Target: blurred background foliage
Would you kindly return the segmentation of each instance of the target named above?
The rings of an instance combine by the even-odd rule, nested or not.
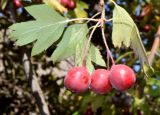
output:
[[[97,95],[90,91],[86,93],[82,94],[75,94],[68,91],[64,88],[63,83],[63,79],[68,69],[73,66],[73,60],[69,59],[63,61],[58,63],[53,64],[51,59],[49,57],[54,49],[54,46],[41,55],[32,57],[32,62],[34,70],[38,78],[41,87],[43,91],[51,113],[53,115],[123,115],[152,115],[160,115],[160,81],[160,48],[157,52],[153,62],[153,67],[155,72],[150,74],[148,79],[146,78],[141,70],[140,62],[130,49],[126,49],[123,47],[120,49],[114,48],[111,42],[112,23],[107,21],[106,26],[106,35],[109,46],[111,50],[116,63],[123,63],[133,68],[136,73],[137,77],[136,83],[134,87],[124,92],[118,92],[113,90],[109,93],[105,95]],[[37,115],[39,112],[27,80],[25,77],[23,68],[22,63],[22,56],[23,48],[15,46],[13,41],[10,40],[8,34],[10,30],[7,28],[12,24],[18,22],[27,21],[33,18],[25,11],[24,7],[30,5],[37,4],[41,4],[42,0],[21,0],[22,5],[18,6],[14,3],[14,0],[0,0],[0,114],[5,115]],[[160,0],[116,0],[116,3],[125,8],[129,13],[138,26],[143,43],[148,53],[149,53],[152,47],[154,39],[154,36],[160,23]],[[53,7],[63,15],[70,18],[92,17],[95,13],[99,12],[98,0],[75,0],[76,4],[76,8],[73,10],[69,10],[65,9],[62,5],[58,4],[57,0],[45,0],[43,1]],[[106,55],[106,51],[103,44],[100,33],[100,29],[97,29],[91,41],[100,48],[105,60]],[[112,17],[113,5],[106,0],[106,18],[108,19]],[[32,45],[31,43],[24,48],[29,52],[31,51]],[[91,22],[87,25],[90,27],[95,23]],[[96,65],[95,67],[101,68]]]

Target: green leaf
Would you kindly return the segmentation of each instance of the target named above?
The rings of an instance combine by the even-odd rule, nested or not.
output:
[[[92,74],[95,69],[94,68],[93,64],[92,63],[92,59],[90,53],[89,53],[87,57],[86,66],[87,69],[90,74]]]
[[[0,1],[1,9],[4,10],[6,8],[7,4],[8,1],[6,0],[2,0]]]
[[[151,66],[149,66],[145,63],[143,63],[142,66],[143,71],[146,77],[150,77],[153,76],[155,71],[154,70]]]
[[[36,55],[47,49],[49,47],[55,42],[59,39],[62,34],[67,23],[67,20],[63,17],[57,12],[50,7],[46,5],[42,4],[44,5],[35,5],[27,7],[26,8],[27,11],[36,19],[35,21],[31,21],[14,24],[11,26],[10,27],[10,28],[12,31],[10,35],[10,37],[14,38],[16,40],[16,44],[20,46],[22,46],[37,40],[32,50],[32,56]]]
[[[86,11],[83,9],[88,9],[88,5],[86,3],[79,0],[77,1],[76,2],[77,7],[75,8],[74,13],[75,14],[77,18],[83,18],[88,17],[88,15]]]
[[[146,52],[141,40],[141,37],[140,37],[138,29],[136,25],[135,25],[132,31],[131,38],[131,47],[136,55],[139,57],[141,64],[142,65],[145,63],[150,66],[147,55],[146,56]]]
[[[43,29],[42,28],[41,33],[39,33],[37,42],[35,44],[32,50],[32,56],[35,55],[36,55],[47,49],[49,47],[56,41],[59,39],[62,34],[64,30],[65,25],[64,24],[60,24],[54,27],[48,27],[47,29]]]
[[[103,95],[96,95],[92,100],[92,108],[94,112],[96,112],[98,108],[104,106],[106,97]]]
[[[132,31],[133,25],[134,27],[134,23],[133,21],[127,12],[121,7],[117,5],[116,5],[113,12],[113,28],[112,37],[113,43],[115,47],[121,47],[122,44],[126,46],[127,47],[131,46],[130,45],[131,40],[130,39]]]
[[[141,40],[138,29],[136,25],[132,19],[126,11],[121,7],[117,5],[116,5],[113,12],[113,28],[112,37],[113,43],[115,47],[122,47],[120,46],[125,45],[127,47],[131,46],[134,52],[139,58],[141,62],[141,64],[142,66],[145,62],[148,65],[150,65],[148,61],[147,55]]]
[[[92,44],[91,44],[87,57],[86,66],[89,72],[92,73],[94,71],[94,67],[92,62],[96,63],[97,65],[106,66],[105,61],[104,61],[100,52],[98,48]],[[75,57],[76,63],[79,67],[80,66],[82,65],[82,58],[84,57],[82,57],[84,54],[84,50],[83,52],[86,42],[86,40],[85,40],[81,42],[77,45],[76,52],[76,59]]]
[[[65,18],[63,17],[57,12],[52,8],[47,5],[43,5],[45,4],[41,5],[34,5],[26,7],[25,8],[35,19],[39,21],[51,23],[53,22],[56,23],[54,22],[59,22],[65,20]]]
[[[63,59],[71,56],[75,54],[77,45],[81,42],[79,41],[84,41],[82,40],[86,39],[86,36],[88,32],[88,28],[86,24],[75,24],[70,26],[69,26],[65,32],[62,38],[62,39],[58,45],[56,49],[52,55],[52,58],[54,62],[57,61],[59,61]]]
[[[81,8],[82,9],[88,9],[89,8],[87,4],[84,2],[80,0],[77,0],[76,3],[77,7]]]
[[[105,61],[104,61],[102,56],[98,48],[92,44],[90,48],[90,52],[89,50],[91,56],[91,60],[98,65],[105,66],[106,66]]]
[[[77,18],[84,18],[88,17],[88,16],[87,12],[79,8],[76,8],[74,11]]]
[[[81,114],[77,111],[72,114],[73,115],[79,115]]]

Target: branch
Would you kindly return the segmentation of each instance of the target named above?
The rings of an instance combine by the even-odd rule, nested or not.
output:
[[[48,107],[46,102],[45,101],[43,93],[39,85],[37,78],[33,72],[32,65],[29,57],[27,53],[26,52],[25,50],[23,53],[22,63],[23,62],[24,69],[26,76],[26,77],[29,81],[31,88],[32,91],[37,103],[38,107],[40,111],[40,114],[43,115],[50,115]]]
[[[159,25],[156,36],[155,35],[155,39],[152,46],[151,53],[148,58],[150,64],[152,64],[156,53],[158,49],[160,46],[160,27]]]

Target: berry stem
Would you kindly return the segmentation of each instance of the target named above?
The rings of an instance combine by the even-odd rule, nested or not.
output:
[[[99,26],[100,22],[96,22],[98,23],[96,24],[91,32],[90,36],[89,36],[88,40],[84,49],[84,54],[82,58],[82,66],[86,67],[84,66],[86,66],[86,62],[87,54],[88,54],[90,45],[91,39],[93,35],[93,34],[98,26]]]
[[[102,13],[100,12],[97,13],[90,18],[88,19],[94,19],[95,20],[94,18],[100,14]],[[88,23],[90,20],[87,21],[87,22]],[[96,20],[99,21],[97,18]]]
[[[105,45],[107,52],[107,69],[109,69],[109,56],[111,58],[113,66],[115,63],[110,50],[106,41],[104,29],[105,29],[105,21],[109,21],[111,20],[106,20],[105,17],[105,9],[104,0],[100,0],[100,5],[102,6],[102,10],[101,19],[102,19],[101,24],[101,29],[103,41]]]
[[[113,66],[115,63],[113,57],[109,48],[106,41],[105,36],[104,30],[105,29],[101,28],[102,32],[102,35],[103,41],[105,45],[107,52],[107,57],[108,55],[111,59]]]

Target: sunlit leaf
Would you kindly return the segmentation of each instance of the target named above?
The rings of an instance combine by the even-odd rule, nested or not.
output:
[[[131,46],[131,47],[136,55],[139,57],[139,58],[142,66],[145,62],[148,65],[150,65],[148,61],[147,55],[141,40],[138,29],[136,25],[132,19],[126,11],[121,7],[117,5],[116,5],[113,12],[113,28],[112,37],[113,43],[115,47],[122,47],[120,46],[125,45],[127,47]]]
[[[112,37],[113,43],[115,47],[121,47],[122,44],[126,46],[127,47],[131,46],[130,45],[131,40],[130,36],[131,38],[132,28],[134,27],[134,23],[133,21],[127,12],[121,7],[116,5],[113,12],[113,28]]]
[[[58,0],[43,0],[44,3],[54,8],[62,13],[69,11],[67,9],[67,7],[66,9],[63,5],[62,6]]]
[[[84,2],[80,0],[77,0],[76,3],[77,7],[81,8],[82,9],[88,9],[89,8],[87,4]]]
[[[98,65],[102,66],[106,66],[104,59],[103,59],[101,54],[98,48],[92,44],[91,44],[87,57],[87,69],[88,69],[90,73],[92,73],[94,69],[93,63],[92,62],[96,63]],[[76,53],[76,59],[75,57],[76,61],[75,59],[77,65],[82,65],[82,59],[84,54],[84,50],[83,52],[86,43],[87,42],[84,41],[80,42],[81,43],[77,46]]]
[[[76,3],[76,8],[74,10],[74,14],[75,14],[77,18],[83,18],[88,17],[88,15],[86,11],[83,9],[88,9],[88,5],[84,2],[80,0],[77,0]]]
[[[40,53],[50,47],[53,43],[59,39],[63,32],[65,25],[66,24],[57,24],[59,25],[47,27],[47,29],[45,28],[46,29],[42,29],[39,31],[38,38],[38,39],[34,46],[32,50],[32,56],[36,55]]]
[[[65,58],[69,57],[75,54],[77,45],[81,42],[79,41],[84,41],[82,40],[86,39],[86,36],[88,32],[88,28],[86,24],[75,24],[70,26],[69,26],[65,32],[62,38],[62,39],[58,45],[56,49],[52,55],[52,58],[54,62],[60,60],[64,59]]]
[[[66,19],[63,17],[57,12],[52,8],[48,6],[43,4],[44,5],[34,5],[27,7],[24,8],[30,13],[28,14],[31,14],[36,20],[48,23],[64,21]]]
[[[66,19],[63,17],[57,12],[50,7],[46,5],[42,4],[44,5],[35,5],[27,7],[26,6],[26,10],[35,18],[35,21],[31,21],[14,24],[11,26],[10,27],[10,28],[12,31],[10,35],[10,37],[14,38],[16,40],[16,44],[20,46],[22,46],[37,40],[32,50],[32,56],[36,55],[40,53],[50,47],[53,43],[59,39],[62,34],[67,23]]]
[[[95,46],[93,45],[91,45],[90,50],[90,52],[89,52],[91,56],[91,60],[98,65],[105,66],[106,66],[105,62],[101,54],[100,53],[99,49]]]

